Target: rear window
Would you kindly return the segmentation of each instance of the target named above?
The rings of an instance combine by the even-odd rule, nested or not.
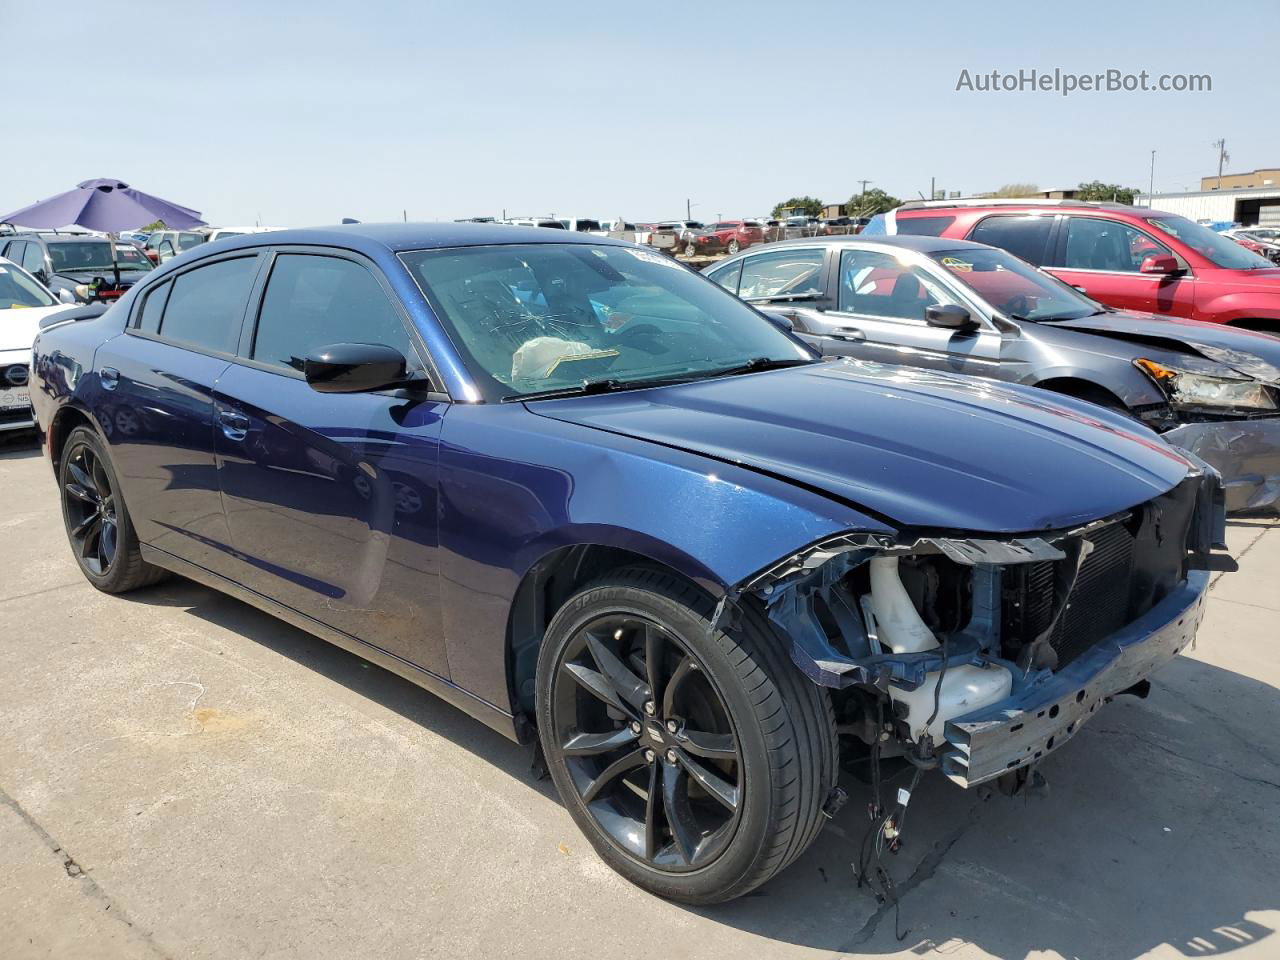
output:
[[[979,222],[971,232],[967,239],[1003,249],[1035,265],[1044,264],[1047,241],[1053,220],[1053,216],[1035,215],[990,216]]]
[[[932,216],[910,217],[899,214],[896,218],[896,232],[902,235],[941,236],[945,230],[955,222],[955,216]]]
[[[174,281],[160,325],[160,336],[177,342],[222,353],[233,353],[237,344],[242,317],[257,264],[256,256],[220,261],[183,273]]]

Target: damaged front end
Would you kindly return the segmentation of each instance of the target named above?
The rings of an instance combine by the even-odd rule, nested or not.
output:
[[[811,545],[746,580],[721,603],[717,623],[744,597],[756,598],[791,645],[791,659],[813,681],[832,690],[841,732],[875,749],[875,757],[900,755],[920,767],[939,767],[959,785],[972,786],[1030,766],[1071,737],[1103,701],[1138,684],[1193,639],[1202,614],[1209,569],[1225,566],[1212,549],[1223,546],[1223,496],[1215,472],[1198,468],[1168,493],[1124,512],[1072,529],[1019,537],[989,539],[923,532],[897,536],[852,533]]]

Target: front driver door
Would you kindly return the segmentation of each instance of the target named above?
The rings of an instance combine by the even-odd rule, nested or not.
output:
[[[274,256],[254,324],[246,325],[239,358],[220,378],[215,396],[216,446],[226,516],[240,564],[236,580],[315,619],[447,679],[437,576],[437,464],[441,419],[449,404],[416,389],[346,394],[318,394],[301,376],[302,359],[322,345],[342,342],[387,344],[405,354],[411,371],[426,376],[425,354],[392,292],[374,265],[352,255],[290,247]]]
[[[858,248],[841,250],[834,278],[833,308],[819,314],[805,313],[802,318],[824,353],[985,376],[999,376],[1001,337],[969,304],[965,304],[937,275],[906,258],[882,251]],[[925,321],[925,308],[938,304],[964,305],[982,324],[977,330],[961,331],[932,326]]]

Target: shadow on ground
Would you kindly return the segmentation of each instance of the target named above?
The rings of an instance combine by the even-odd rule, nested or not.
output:
[[[899,914],[855,885],[852,867],[866,821],[867,787],[846,776],[851,801],[808,853],[771,884],[738,902],[689,912],[779,942],[860,954],[951,952],[966,942],[999,957],[1022,958],[1053,950],[1067,957],[1135,958],[1165,943],[1187,957],[1217,956],[1273,937],[1280,912],[1280,749],[1269,732],[1280,729],[1280,697],[1273,686],[1184,656],[1158,672],[1150,700],[1119,699],[1041,767],[1050,784],[1047,796],[983,799],[936,776],[928,777],[912,799],[903,852],[885,863],[898,884]],[[129,596],[138,602],[183,607],[196,617],[238,633],[449,739],[540,794],[554,796],[550,782],[533,777],[530,750],[516,745],[408,682],[229,597],[179,579]]]

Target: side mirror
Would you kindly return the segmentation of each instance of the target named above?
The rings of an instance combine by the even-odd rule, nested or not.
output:
[[[408,380],[406,359],[398,350],[381,344],[364,344],[341,343],[319,347],[303,360],[303,374],[308,384],[315,390],[322,393],[354,393],[381,390],[402,384]]]
[[[1148,255],[1141,263],[1140,272],[1144,274],[1167,275],[1182,272],[1178,261],[1173,255],[1167,254]]]
[[[762,311],[766,319],[785,332],[794,332],[794,324],[791,317],[778,314],[768,311]]]
[[[927,323],[932,326],[964,332],[978,329],[979,323],[974,320],[967,309],[959,305],[941,304],[926,306],[925,317]]]
[[[74,304],[77,302],[73,293],[69,290],[65,288],[60,288],[57,292],[57,296],[60,302],[67,304]]]

